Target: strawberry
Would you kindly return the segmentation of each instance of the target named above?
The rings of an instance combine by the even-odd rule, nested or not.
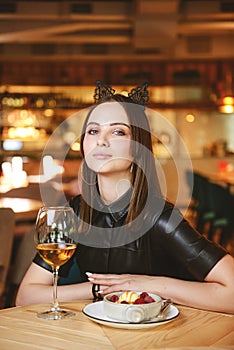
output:
[[[148,296],[148,293],[147,292],[143,292],[140,294],[140,298],[144,298],[143,299],[147,296]]]
[[[155,301],[152,297],[148,295],[148,297],[147,295],[144,299],[145,303],[151,303]]]
[[[144,299],[140,297],[141,298],[136,299],[133,304],[145,304],[145,300]]]
[[[119,298],[117,295],[112,295],[109,300],[112,302],[117,302]]]

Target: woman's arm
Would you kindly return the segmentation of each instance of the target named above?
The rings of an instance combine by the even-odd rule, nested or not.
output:
[[[230,313],[234,313],[234,260],[231,256],[227,254],[213,267],[206,277],[204,282],[194,282],[181,280],[173,278],[165,277],[134,275],[129,275],[125,274],[121,275],[115,275],[111,274],[107,275],[97,274],[93,274],[89,276],[89,280],[93,283],[103,285],[107,285],[110,287],[102,289],[104,294],[117,291],[125,291],[129,290],[150,292],[155,294],[159,294],[162,298],[171,298],[176,303],[192,307],[215,311]]]
[[[52,287],[53,278],[52,273],[34,263],[32,263],[24,277],[20,285],[16,298],[16,306],[25,305],[37,303],[48,303],[52,302],[53,292],[53,285]],[[81,299],[92,299],[92,285],[89,281],[84,283],[74,284],[58,286],[58,299],[60,302],[71,301]]]

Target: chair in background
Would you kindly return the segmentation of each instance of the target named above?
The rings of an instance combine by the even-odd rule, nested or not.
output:
[[[18,244],[17,250],[12,265],[11,272],[9,278],[8,293],[7,297],[5,301],[5,307],[10,307],[15,306],[15,297],[19,286],[22,280],[36,253],[36,249],[34,239],[34,235],[35,229],[33,228],[27,231],[22,238]]]
[[[190,209],[194,218],[196,228],[200,233],[204,234],[208,234],[213,221],[215,217],[215,213],[213,209],[213,204],[210,193],[211,188],[210,187],[210,183],[208,179],[202,175],[196,172],[193,173],[189,171],[186,173],[187,181],[188,185],[190,189],[190,193],[192,198],[189,209]]]
[[[7,279],[10,266],[13,244],[14,235],[15,221],[15,214],[11,208],[0,208],[0,294],[1,306],[3,306],[5,301],[7,288]]]
[[[231,251],[233,250],[234,226],[234,197],[227,188],[219,184],[211,182],[205,177],[196,172],[186,172],[187,180],[191,193],[192,201],[191,199],[190,209],[196,218],[194,226],[201,233],[205,235],[209,239],[218,243]],[[227,248],[231,243],[231,249]]]
[[[208,239],[215,240],[223,246],[226,247],[228,242],[232,241],[233,236],[234,232],[234,197],[227,188],[215,183],[210,182],[209,187],[210,185],[209,197],[210,195],[209,201],[211,204],[212,211],[216,214],[213,220],[208,234]]]

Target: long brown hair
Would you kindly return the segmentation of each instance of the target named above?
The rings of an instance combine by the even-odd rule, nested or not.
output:
[[[130,98],[120,94],[116,94],[110,97],[107,97],[97,104],[108,102],[119,102],[123,107],[128,117],[131,130],[132,148],[133,164],[131,181],[132,187],[132,194],[126,219],[126,223],[129,224],[140,214],[148,201],[147,200],[149,195],[151,196],[162,197],[156,170],[155,161],[152,148],[152,142],[149,123],[146,115],[144,106],[134,103]],[[87,231],[88,227],[92,224],[94,192],[96,188],[97,178],[97,174],[88,167],[85,160],[83,147],[83,143],[88,120],[91,114],[97,105],[94,105],[89,112],[84,123],[80,142],[81,146],[81,152],[83,157],[82,172],[82,181],[80,211],[80,215],[82,231]],[[84,200],[88,197],[88,201]]]

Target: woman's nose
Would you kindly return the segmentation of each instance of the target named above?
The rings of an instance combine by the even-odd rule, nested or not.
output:
[[[101,134],[97,141],[97,146],[105,147],[109,147],[109,142],[106,136],[107,135],[102,134],[102,136]]]

